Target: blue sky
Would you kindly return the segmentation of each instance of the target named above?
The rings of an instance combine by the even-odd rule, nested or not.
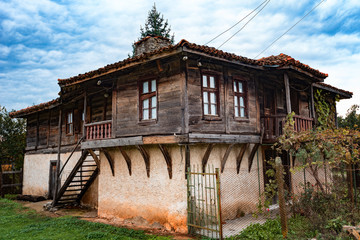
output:
[[[131,45],[139,36],[140,25],[144,25],[148,13],[154,2],[141,0],[123,1],[104,0],[60,1],[38,0],[25,1],[21,0],[0,0],[0,105],[5,106],[8,110],[19,109],[51,100],[58,96],[59,88],[56,80],[77,75],[125,59],[131,51]],[[343,100],[338,105],[338,111],[342,116],[352,104],[360,104],[360,41],[360,0],[327,0],[269,49],[258,57],[262,57],[284,53],[329,75],[325,82],[354,93],[352,100]],[[204,44],[251,12],[263,0],[221,0],[213,1],[201,0],[167,1],[155,1],[157,8],[169,22],[175,35],[175,42],[185,39],[198,44]],[[240,32],[220,49],[253,59],[274,40],[288,29],[321,0],[271,0],[267,6]],[[208,45],[216,48],[245,24],[247,19],[230,31]]]

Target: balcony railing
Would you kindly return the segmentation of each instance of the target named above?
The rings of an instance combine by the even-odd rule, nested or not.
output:
[[[263,139],[264,141],[273,142],[282,134],[282,130],[285,122],[286,117],[285,113],[280,115],[275,115],[265,116],[261,117],[261,121],[264,131]],[[294,124],[294,130],[297,132],[309,130],[312,128],[313,124],[313,118],[312,118],[296,115],[293,116]]]
[[[93,123],[85,124],[86,138],[86,140],[95,140],[106,139],[111,138],[112,126],[112,121],[110,120],[108,121],[97,122]]]

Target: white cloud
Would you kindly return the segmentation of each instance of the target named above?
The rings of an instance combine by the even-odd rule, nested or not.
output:
[[[0,3],[0,16],[6,16],[0,22],[2,42],[0,46],[0,83],[6,82],[0,90],[0,103],[13,108],[21,108],[31,104],[43,102],[57,97],[58,88],[57,78],[66,78],[90,71],[125,58],[131,51],[131,45],[139,36],[140,25],[144,25],[148,13],[154,2],[139,0],[128,1],[90,0],[53,2],[48,0],[35,0],[29,1],[13,0]],[[276,55],[283,52],[323,72],[330,73],[326,82],[354,92],[353,99],[340,104],[339,111],[344,114],[352,103],[360,102],[359,95],[360,84],[357,82],[360,46],[360,31],[349,33],[342,31],[332,32],[331,26],[341,20],[348,29],[352,26],[357,29],[358,21],[348,17],[359,8],[360,2],[355,0],[347,1],[327,0],[285,36],[260,56]],[[168,19],[177,42],[184,38],[191,42],[203,44],[237,22],[259,5],[263,1],[198,0],[199,1],[185,0],[174,2],[161,0],[156,2],[157,9]],[[262,12],[257,16],[238,34],[220,49],[253,58],[319,2],[291,0],[279,0],[270,2]],[[244,25],[248,18],[231,31],[208,45],[217,47]],[[11,67],[5,71],[3,69],[7,61]]]

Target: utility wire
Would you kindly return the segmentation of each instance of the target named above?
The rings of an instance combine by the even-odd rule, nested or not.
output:
[[[293,25],[286,31],[280,36],[276,39],[267,47],[256,56],[255,57],[254,59],[256,59],[263,53],[267,50],[281,38],[285,35],[291,30],[306,17],[312,12],[321,4],[325,1],[327,0],[323,0],[320,2],[314,7],[305,15],[298,21]]]
[[[205,44],[205,45],[209,45],[208,44],[216,39],[236,26],[240,23],[250,15],[263,5],[266,2],[271,0],[266,0],[264,1],[252,11],[244,17],[239,21],[229,28],[223,32],[219,34],[206,43]]]
[[[254,16],[250,18],[250,20],[246,22],[242,28],[241,28],[234,34],[223,43],[217,48],[219,49],[221,47],[230,40],[243,29],[244,29],[246,25],[260,13],[266,6],[270,1],[271,0],[267,0],[265,4],[261,8]]]

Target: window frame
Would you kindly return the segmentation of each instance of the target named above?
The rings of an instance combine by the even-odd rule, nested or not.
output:
[[[241,120],[246,120],[249,118],[248,103],[248,85],[247,81],[243,79],[238,77],[234,77],[232,82],[233,96],[233,113],[234,119]],[[242,84],[242,92],[239,92],[238,90],[239,82],[243,83]],[[242,97],[244,102],[243,106],[240,105],[240,98]],[[244,115],[242,118],[241,114],[241,111],[242,107],[244,110]],[[238,116],[236,116],[236,109],[237,107],[238,112]],[[238,104],[236,105],[235,98],[237,98],[237,100],[236,100]],[[237,87],[237,89],[235,89],[235,84]]]
[[[148,77],[148,78],[138,81],[138,88],[139,102],[138,107],[139,115],[138,113],[139,118],[139,122],[143,123],[150,122],[156,122],[158,118],[158,79],[155,77]],[[148,108],[147,108],[149,112],[149,117],[148,119],[144,119],[143,113],[144,107],[143,108],[143,103],[145,99],[149,99]],[[143,94],[143,90],[144,82],[148,82],[148,86],[149,92]],[[156,113],[156,117],[152,119],[152,109],[153,109],[155,108]],[[155,81],[155,91],[151,91],[152,83],[151,85],[152,81]],[[155,107],[152,106],[152,99],[155,95],[156,100]]]
[[[219,120],[220,118],[220,96],[219,91],[220,93],[220,87],[219,74],[214,72],[210,72],[206,71],[201,73],[201,83],[200,81],[201,86],[201,90],[202,108],[202,114],[205,120]],[[216,109],[215,107],[216,114],[211,114],[211,105],[213,105],[211,101],[211,93],[214,93],[216,98]],[[207,93],[207,97],[208,101],[207,106],[208,104],[208,114],[205,114],[205,106],[204,95],[205,91]],[[210,87],[210,77],[214,77],[214,81],[215,87],[213,88]],[[203,81],[204,76],[208,77],[207,78],[207,87],[204,86]]]
[[[66,135],[74,135],[74,111],[72,110],[68,111],[67,110],[65,117],[65,131]],[[71,113],[71,122],[69,122],[69,116]]]

